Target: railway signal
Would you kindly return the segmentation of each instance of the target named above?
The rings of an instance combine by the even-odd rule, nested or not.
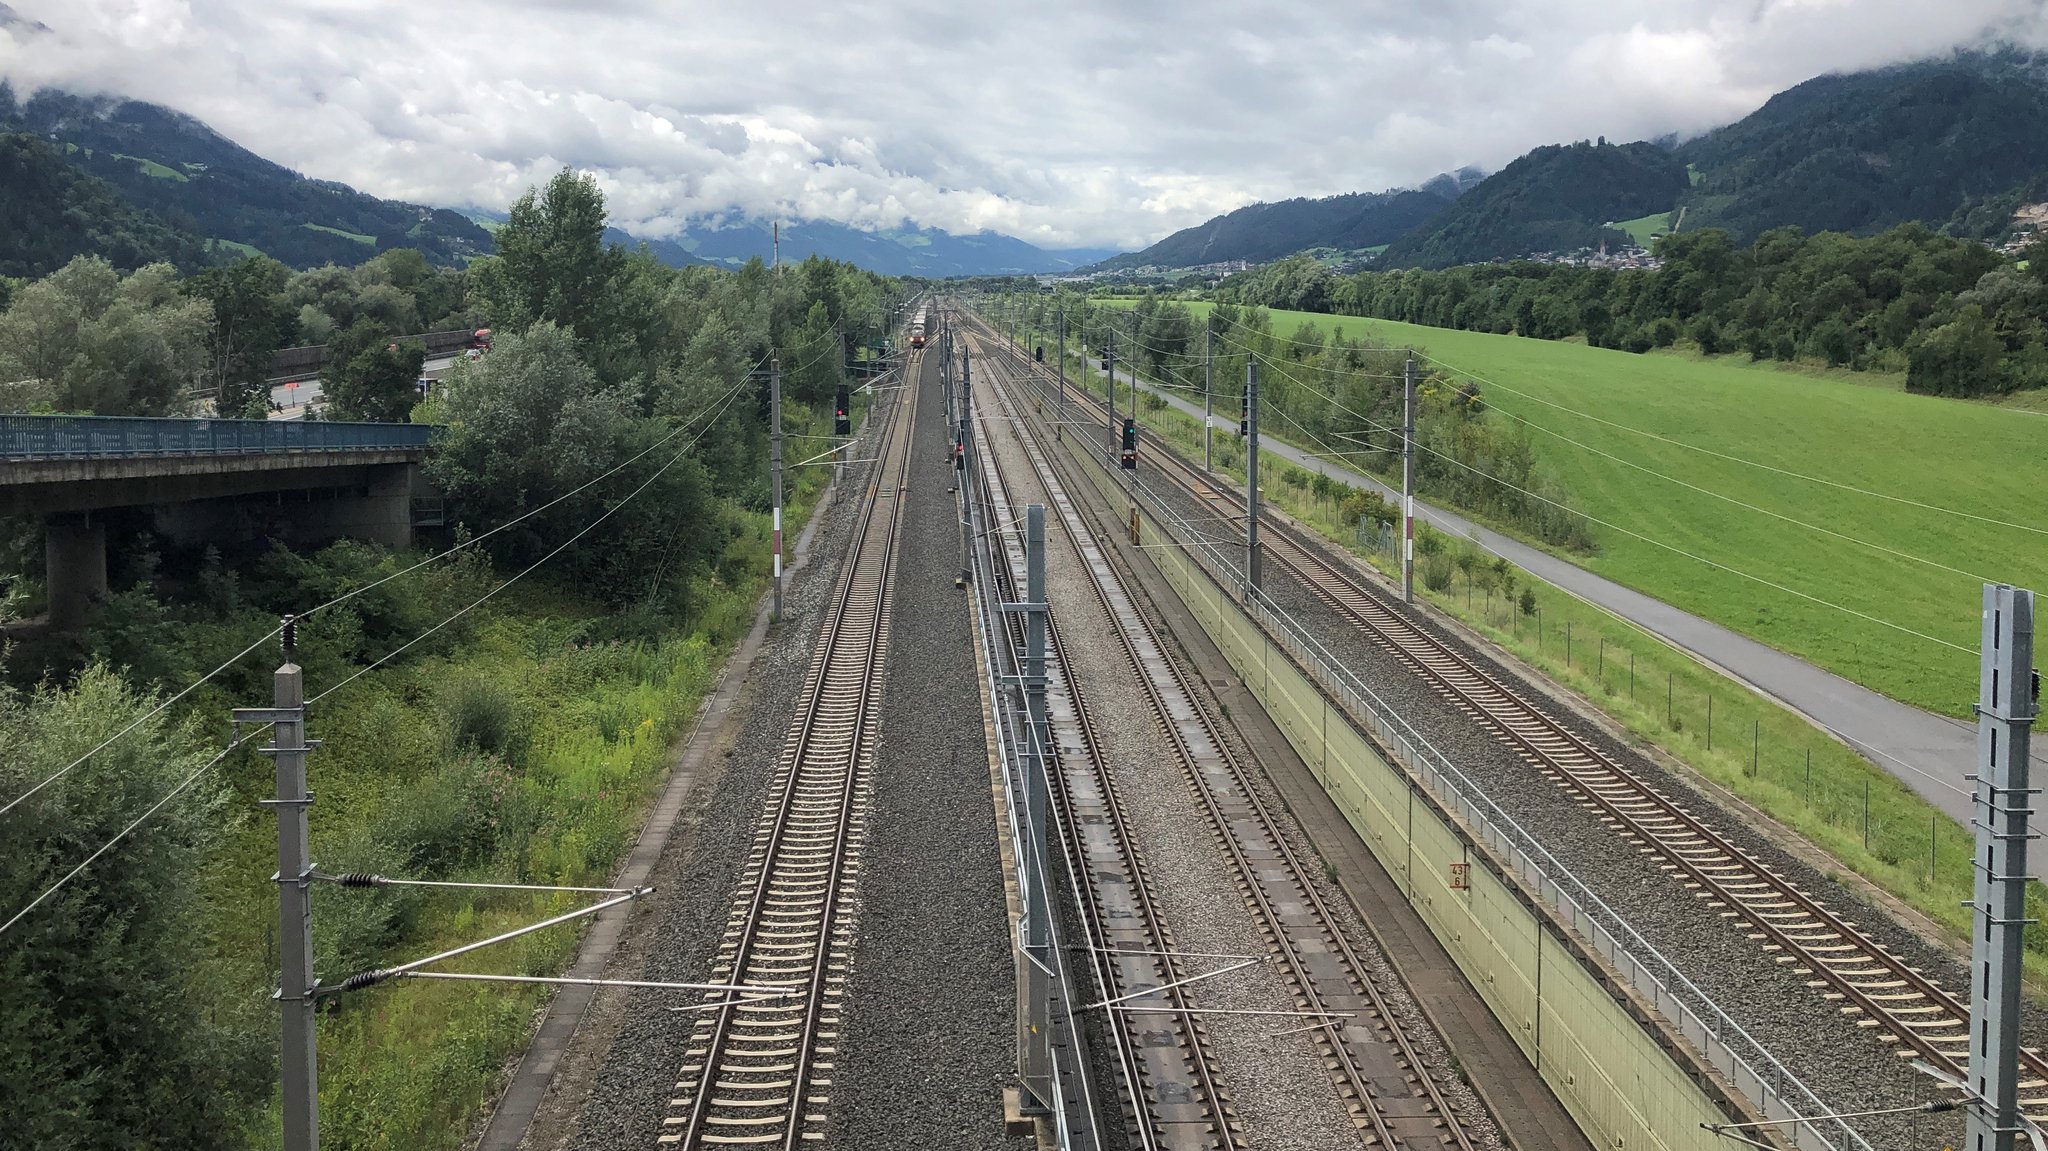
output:
[[[833,434],[839,436],[850,435],[850,393],[848,385],[842,383],[838,386],[835,399],[835,410]]]
[[[1121,467],[1125,470],[1135,470],[1137,458],[1137,430],[1134,418],[1127,418],[1123,421],[1122,434]]]
[[[1035,346],[1034,355],[1034,362],[1042,364],[1044,359],[1042,345]]]

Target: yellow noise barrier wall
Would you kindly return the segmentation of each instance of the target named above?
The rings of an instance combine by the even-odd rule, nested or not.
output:
[[[1701,1124],[1827,1113],[1803,1090],[1795,1108],[1777,1067],[1760,1076],[1734,1054],[1718,1032],[1658,983],[1607,933],[1560,898],[1560,919],[1575,926],[1591,945],[1568,940],[1524,888],[1495,869],[1501,864],[1479,849],[1438,803],[1380,751],[1184,548],[1173,546],[1148,507],[1139,509],[1137,528],[1155,565],[1273,719],[1328,793],[1597,1148],[1726,1151],[1727,1145]],[[1792,1131],[1799,1147],[1846,1146],[1844,1131],[1821,1132],[1802,1124]],[[1647,1021],[1645,1006],[1663,1016],[1698,1052],[1680,1047]],[[1097,467],[1081,468],[1112,501],[1130,501]],[[1452,888],[1452,864],[1462,864],[1466,887]],[[1629,986],[1643,999],[1632,1001],[1613,988]],[[1603,979],[1595,954],[1614,967]]]

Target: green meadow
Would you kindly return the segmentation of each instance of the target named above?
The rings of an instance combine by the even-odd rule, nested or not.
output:
[[[1954,715],[1967,715],[1976,691],[1978,604],[1985,579],[2048,589],[2048,423],[2036,411],[1906,394],[1898,377],[1753,365],[1742,355],[1706,358],[1680,351],[1638,355],[1586,346],[1346,317],[1274,311],[1271,330],[1285,338],[1302,325],[1421,348],[1443,371],[1474,377],[1498,418],[1521,421],[1540,460],[1567,490],[1572,509],[1595,519],[1596,554],[1571,558],[1592,570],[1909,702]]]

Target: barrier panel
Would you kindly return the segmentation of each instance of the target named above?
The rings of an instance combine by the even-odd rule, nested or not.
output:
[[[1798,1120],[1834,1112],[1595,894],[1299,624],[1247,585],[1226,556],[1175,521],[1140,479],[1120,482],[1100,467],[1083,465],[1102,494],[1134,508],[1152,561],[1519,1046],[1596,1147],[1671,1151],[1725,1151],[1727,1144],[1701,1125],[1730,1121],[1718,1094],[1738,1098],[1759,1117],[1783,1122],[1774,1132],[1793,1147],[1870,1151],[1869,1143],[1840,1120]],[[1638,1016],[1645,1006],[1665,1027]]]
[[[0,459],[47,459],[219,455],[365,450],[397,450],[427,447],[439,425],[354,422],[82,416],[0,415]]]

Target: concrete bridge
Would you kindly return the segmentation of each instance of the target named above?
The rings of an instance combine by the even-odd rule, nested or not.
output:
[[[402,548],[411,542],[419,470],[437,426],[407,424],[0,415],[0,515],[35,515],[44,518],[50,628],[74,628],[107,590],[105,513],[116,508],[148,508],[158,531],[185,542],[260,536],[310,540],[352,536]]]

